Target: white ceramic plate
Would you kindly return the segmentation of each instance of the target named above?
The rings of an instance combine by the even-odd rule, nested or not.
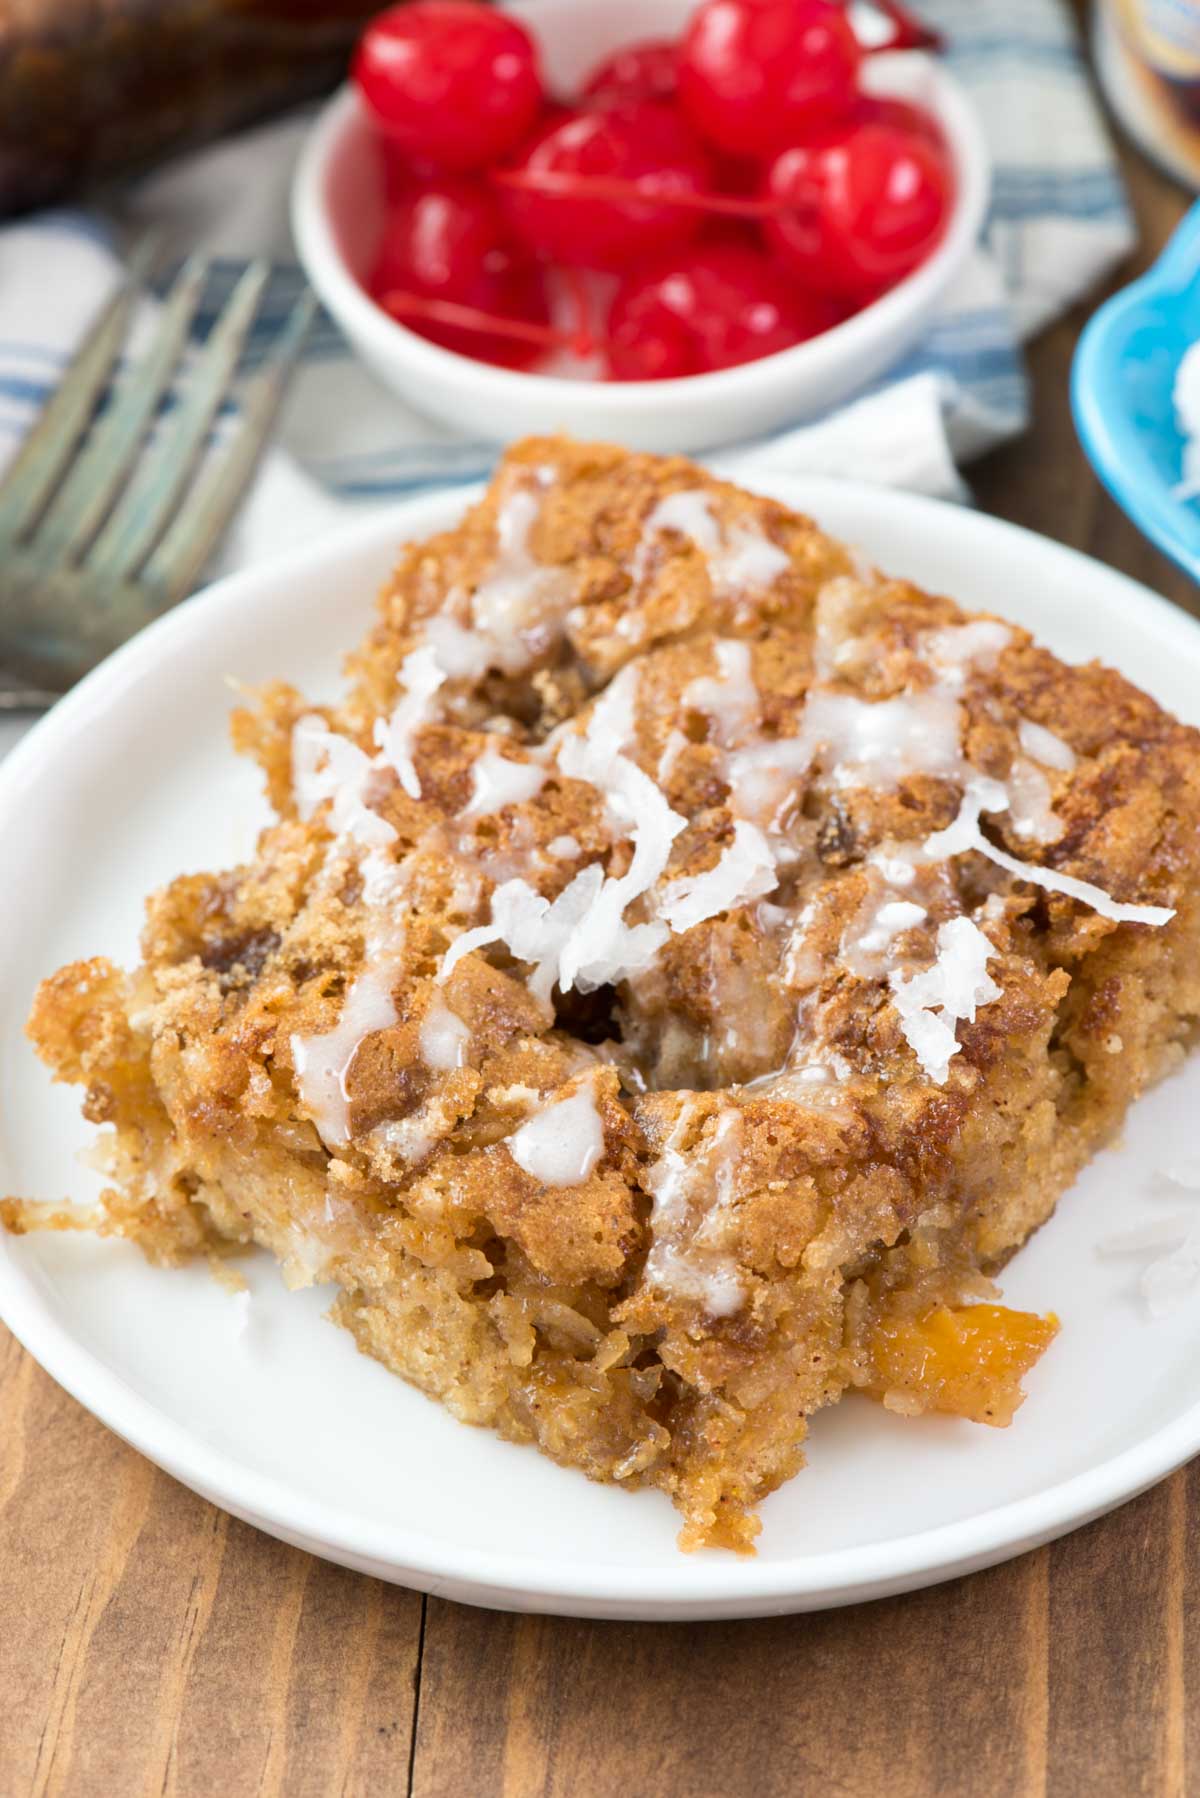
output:
[[[676,1551],[676,1516],[661,1495],[604,1488],[462,1424],[357,1353],[349,1336],[323,1322],[327,1294],[286,1294],[271,1262],[252,1262],[250,1325],[238,1335],[239,1305],[201,1268],[155,1272],[128,1246],[66,1236],[0,1240],[0,1314],[52,1375],[108,1425],[189,1486],[282,1539],[380,1576],[483,1605],[634,1618],[735,1617],[819,1607],[883,1595],[981,1567],[1056,1536],[1143,1489],[1200,1448],[1200,1301],[1156,1323],[1146,1320],[1136,1289],[1139,1261],[1099,1259],[1098,1238],[1182,1206],[1152,1192],[1152,1171],[1185,1151],[1200,1104],[1200,1058],[1138,1106],[1120,1148],[1100,1157],[1002,1279],[1008,1301],[1061,1315],[1062,1333],[1029,1381],[1030,1395],[1011,1430],[991,1431],[944,1417],[908,1422],[854,1397],[814,1421],[808,1470],[765,1503],[758,1559]],[[132,957],[144,892],[177,872],[217,866],[249,852],[264,814],[256,774],[226,748],[227,674],[249,682],[285,674],[317,697],[330,693],[341,653],[357,636],[399,540],[449,524],[465,501],[463,493],[416,500],[292,558],[231,578],[178,610],[108,662],[38,726],[0,769],[0,829],[8,878],[0,886],[0,1191],[91,1198],[96,1183],[73,1157],[88,1138],[75,1091],[52,1087],[21,1034],[35,981],[64,960],[97,952]],[[1065,549],[976,514],[901,495],[813,480],[758,483],[812,513],[888,567],[1019,620],[1071,660],[1096,655],[1119,666],[1178,713],[1200,722],[1200,628],[1146,590]]]

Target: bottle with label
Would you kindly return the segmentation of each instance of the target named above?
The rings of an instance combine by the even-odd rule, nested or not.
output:
[[[1099,0],[1095,11],[1094,46],[1097,71],[1108,99],[1121,124],[1146,152],[1186,184],[1200,189],[1200,0]]]

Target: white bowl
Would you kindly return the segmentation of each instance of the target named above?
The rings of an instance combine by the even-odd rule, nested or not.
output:
[[[427,341],[382,312],[361,286],[374,254],[383,214],[382,178],[368,120],[350,88],[337,94],[320,115],[297,167],[293,190],[293,226],[301,260],[316,291],[357,352],[384,382],[415,408],[474,436],[493,439],[565,429],[650,450],[694,450],[738,442],[817,415],[854,393],[898,359],[917,340],[939,299],[977,241],[990,189],[988,155],[975,114],[960,86],[935,60],[911,53],[873,57],[867,66],[871,89],[918,100],[938,117],[953,154],[958,189],[947,232],[934,253],[904,281],[856,316],[811,341],[731,370],[667,381],[619,383],[504,370],[457,354]],[[540,41],[548,81],[556,91],[571,92],[601,57],[621,44],[652,35],[675,36],[692,9],[693,0],[522,0],[508,9],[528,22]]]

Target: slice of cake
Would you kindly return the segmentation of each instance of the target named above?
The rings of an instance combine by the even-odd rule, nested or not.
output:
[[[854,1387],[907,1414],[935,1408],[1005,1424],[1056,1324],[999,1306],[991,1279],[1119,1124],[1132,1098],[1180,1058],[1200,1012],[1200,739],[1113,672],[1065,666],[1019,629],[876,573],[806,520],[678,461],[540,440],[517,445],[459,529],[406,549],[338,707],[316,709],[282,685],[234,720],[237,744],[260,758],[276,816],[247,866],[178,880],[150,901],[140,968],[128,975],[100,959],[63,968],[39,989],[29,1031],[58,1078],[83,1084],[112,1183],[92,1224],[167,1263],[259,1242],[277,1255],[289,1284],[330,1283],[335,1316],[370,1354],[452,1410],[601,1480],[664,1488],[684,1514],[683,1545],[751,1546],[759,1500],[801,1466],[808,1415]],[[73,1214],[7,1201],[8,1228],[72,1224]]]

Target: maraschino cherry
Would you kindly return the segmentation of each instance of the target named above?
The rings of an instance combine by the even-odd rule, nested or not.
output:
[[[369,285],[372,295],[397,318],[431,340],[460,353],[512,367],[529,366],[553,339],[544,273],[526,253],[512,243],[500,204],[484,185],[467,177],[446,176],[414,185],[390,209]]]
[[[517,21],[475,0],[414,0],[382,14],[364,33],[354,67],[360,90],[378,125],[389,212],[369,290],[392,315],[446,347],[516,368],[532,365],[544,349],[569,345],[583,356],[600,346],[616,379],[652,379],[710,372],[766,356],[825,330],[907,274],[937,244],[952,201],[952,162],[936,119],[905,100],[863,93],[857,80],[865,55],[840,0],[700,0],[681,45],[650,39],[621,48],[591,72],[574,108],[546,104],[533,39]],[[927,44],[932,38],[898,0],[872,0],[893,26],[888,46]],[[605,337],[597,347],[590,317],[598,298],[584,270],[620,275]],[[552,325],[547,281],[553,275],[575,314],[574,331]]]
[[[633,43],[619,49],[595,68],[580,90],[580,105],[628,104],[649,100],[673,100],[678,90],[678,47],[674,42],[656,39]]]
[[[764,220],[765,235],[774,255],[814,290],[863,300],[900,280],[930,253],[944,229],[952,198],[952,178],[946,157],[928,140],[886,124],[869,123],[784,151],[768,168],[765,196],[782,204],[781,210]]]
[[[800,293],[762,251],[731,240],[688,245],[659,253],[624,277],[610,309],[605,350],[610,374],[618,380],[646,380],[692,375],[731,367],[786,349],[830,327],[840,317],[836,305],[824,296]]]
[[[685,240],[698,230],[703,218],[696,206],[711,186],[711,167],[705,148],[676,109],[655,101],[570,113],[548,124],[510,166],[494,174],[516,234],[538,256],[569,265],[612,271],[628,266],[652,248]]]
[[[544,101],[536,47],[530,34],[517,20],[475,0],[413,0],[380,13],[364,30],[353,62],[353,77],[379,128],[409,156],[456,171],[483,168],[511,151],[534,126]]]
[[[916,103],[897,96],[887,95],[861,94],[857,100],[851,117],[854,124],[876,124],[885,125],[924,140],[945,155],[946,151],[945,139],[938,120],[930,112]]]
[[[769,155],[788,148],[818,124],[848,112],[853,107],[862,49],[843,8],[829,0],[706,0],[693,15],[679,52],[679,90],[681,102],[697,130],[710,142],[736,155]]]

